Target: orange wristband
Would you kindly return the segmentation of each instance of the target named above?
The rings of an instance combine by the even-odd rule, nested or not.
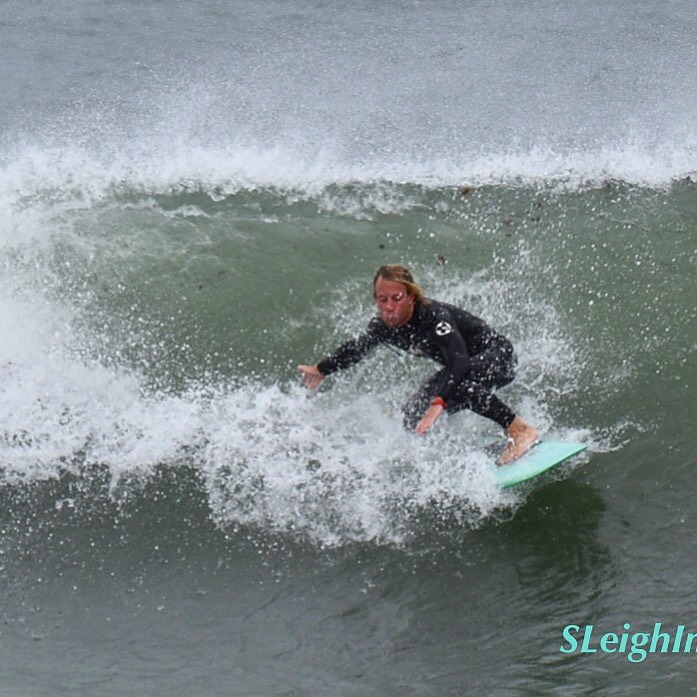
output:
[[[439,397],[436,397],[430,402],[431,406],[440,406],[445,409],[446,405],[442,398],[438,396]]]

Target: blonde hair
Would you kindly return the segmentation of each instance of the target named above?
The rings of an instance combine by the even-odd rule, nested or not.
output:
[[[373,289],[380,278],[389,281],[401,283],[407,287],[407,291],[415,298],[415,302],[420,303],[425,302],[425,296],[423,291],[419,285],[415,283],[414,279],[409,269],[402,265],[396,264],[384,265],[379,268],[376,273],[373,280]]]

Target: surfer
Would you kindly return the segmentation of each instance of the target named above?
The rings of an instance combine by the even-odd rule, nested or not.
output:
[[[399,265],[386,265],[379,268],[373,280],[374,297],[379,314],[371,320],[365,332],[341,345],[329,356],[314,365],[298,365],[304,381],[311,390],[317,388],[325,377],[355,364],[381,343],[418,355],[427,356],[444,366],[426,381],[408,401],[404,409],[405,427],[422,435],[430,430],[443,412],[454,413],[466,408],[501,425],[507,433],[507,443],[498,464],[508,464],[525,454],[538,439],[537,430],[517,415],[494,394],[493,390],[508,384],[514,379],[516,359],[511,343],[482,320],[466,311],[449,304],[426,298],[407,267]]]

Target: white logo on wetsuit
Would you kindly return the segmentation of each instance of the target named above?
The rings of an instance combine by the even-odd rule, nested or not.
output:
[[[445,321],[441,321],[436,325],[435,330],[436,333],[440,338],[449,334],[453,331],[451,325]]]

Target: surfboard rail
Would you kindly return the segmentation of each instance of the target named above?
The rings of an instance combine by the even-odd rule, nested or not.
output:
[[[546,440],[541,440],[536,444],[520,459],[510,464],[497,467],[495,474],[496,483],[502,488],[507,488],[527,481],[541,474],[555,466],[586,450],[587,446],[581,443]]]

